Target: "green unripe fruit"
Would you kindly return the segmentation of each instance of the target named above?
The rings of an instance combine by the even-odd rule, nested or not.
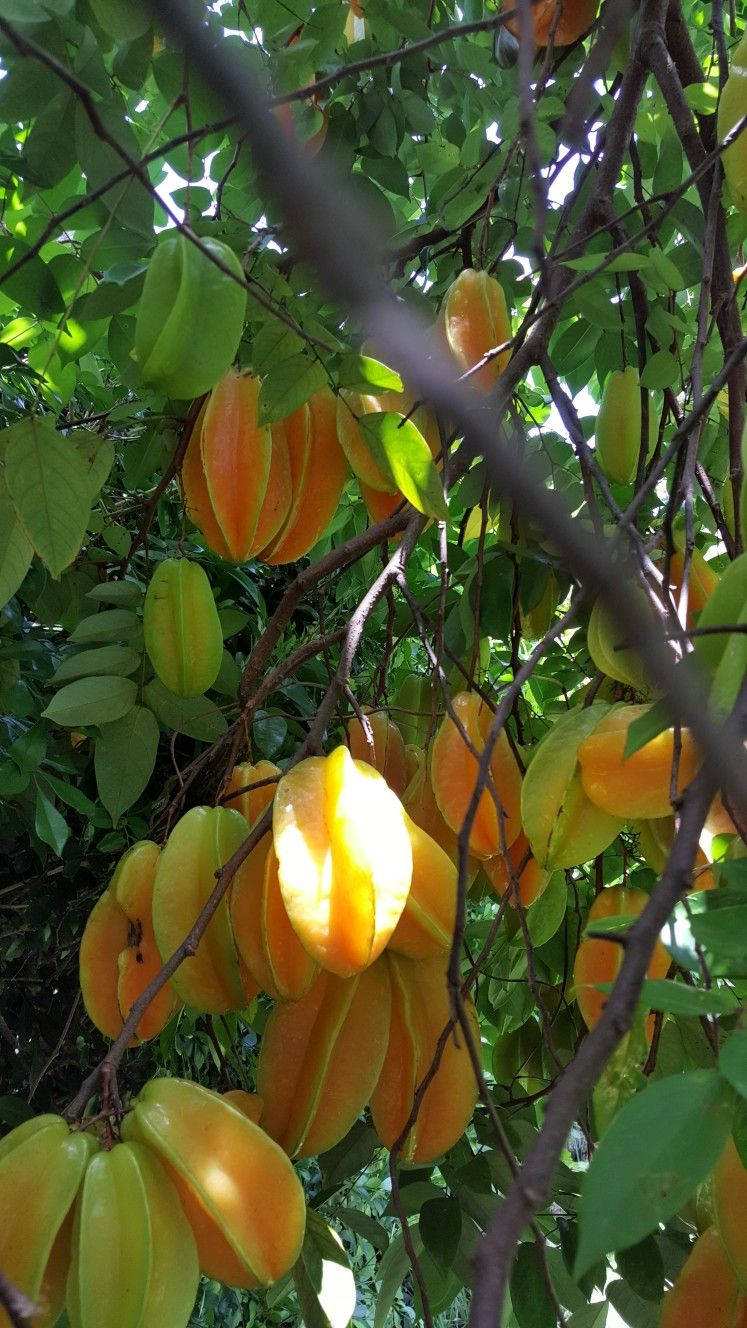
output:
[[[620,484],[629,484],[635,478],[641,442],[642,419],[639,374],[635,367],[629,366],[622,370],[616,370],[610,373],[605,382],[596,427],[596,456],[601,470],[610,481]]]
[[[226,244],[210,238],[201,239],[202,250],[179,234],[161,240],[150,262],[138,308],[135,332],[135,354],[144,382],[176,399],[191,399],[210,391],[229,369],[236,353],[244,326],[246,303],[243,271],[236,255]],[[211,254],[236,276],[235,280],[208,258],[202,249]]]
[[[723,139],[747,112],[747,36],[746,34],[734,52],[729,75],[720,98],[717,119],[717,129],[719,140]],[[722,155],[723,168],[733,203],[743,214],[747,215],[747,131],[743,131],[736,140]]]
[[[172,559],[161,562],[153,575],[145,597],[143,620],[145,647],[156,674],[169,690],[180,696],[200,696],[216,681],[221,664],[223,647],[221,626],[208,578],[199,564],[185,559]]]

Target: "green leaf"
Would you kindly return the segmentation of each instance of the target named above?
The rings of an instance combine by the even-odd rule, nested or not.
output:
[[[747,976],[747,897],[744,902],[730,907],[719,907],[693,916],[690,923],[693,937],[708,951],[722,961],[730,961],[734,966],[732,971],[734,976]]]
[[[747,1028],[739,1028],[732,1032],[721,1049],[719,1060],[719,1069],[724,1078],[733,1086],[742,1097],[747,1098]]]
[[[648,1301],[660,1301],[663,1292],[665,1272],[661,1252],[653,1236],[649,1236],[635,1245],[620,1251],[615,1255],[618,1270],[628,1283],[635,1294]]]
[[[137,684],[129,679],[112,676],[94,676],[72,682],[61,689],[41,714],[57,724],[69,727],[89,726],[112,722],[124,716],[134,705],[137,693]]]
[[[338,385],[342,388],[350,388],[366,392],[391,391],[400,393],[404,390],[402,380],[398,374],[380,361],[362,354],[352,354],[345,357],[341,363],[338,375]]]
[[[567,885],[564,873],[556,872],[551,874],[543,893],[528,907],[526,914],[527,927],[534,947],[542,946],[556,934],[565,916],[568,894]]]
[[[213,742],[225,732],[228,726],[223,715],[214,702],[203,696],[188,698],[179,697],[169,691],[159,679],[154,679],[144,688],[143,698],[153,711],[158,719],[166,728],[184,733],[188,736],[206,742]]]
[[[732,1093],[715,1070],[699,1070],[650,1083],[623,1107],[600,1142],[586,1175],[581,1196],[579,1242],[575,1271],[577,1279],[602,1255],[635,1244],[675,1213],[714,1166],[727,1140],[733,1106]]]
[[[422,513],[438,520],[446,520],[448,516],[440,478],[426,441],[412,420],[393,412],[375,412],[363,415],[359,422],[361,432],[377,463],[414,507]]]
[[[374,1318],[374,1328],[384,1328],[395,1299],[404,1279],[410,1268],[409,1260],[401,1233],[394,1237],[379,1264],[378,1273],[381,1280],[376,1302]]]
[[[120,607],[124,606],[131,607],[141,602],[143,595],[143,589],[139,584],[131,581],[124,580],[122,581],[111,581],[96,585],[86,592],[86,597],[100,603],[109,603]]]
[[[35,256],[2,281],[1,292],[19,305],[22,312],[31,311],[42,319],[49,320],[64,312],[65,306],[59,287],[51,270],[39,256]],[[11,240],[6,239],[0,246],[0,260],[3,268],[9,267],[30,252],[28,246],[15,237]]]
[[[96,804],[88,798],[75,786],[62,780],[57,777],[45,772],[41,778],[63,802],[89,819],[93,819],[96,815]]]
[[[96,20],[107,33],[118,41],[127,42],[134,40],[146,32],[151,22],[151,15],[147,6],[133,5],[131,0],[88,0]]]
[[[306,1328],[346,1328],[354,1313],[357,1299],[355,1283],[346,1252],[338,1234],[312,1209],[308,1209],[305,1235],[300,1257],[293,1269],[293,1279]]]
[[[49,798],[37,786],[35,810],[35,830],[40,840],[52,848],[57,856],[61,857],[65,845],[70,834],[70,828],[65,820]]]
[[[90,508],[90,490],[87,467],[73,444],[56,432],[49,417],[29,416],[9,429],[6,456],[6,478],[9,492],[26,533],[35,550],[55,578],[74,560],[83,542]]]
[[[736,997],[728,991],[715,988],[707,989],[687,986],[681,982],[665,979],[646,979],[643,984],[641,995],[641,1003],[646,1009],[673,1013],[678,1015],[699,1017],[706,1014],[727,1014],[739,1007]],[[600,984],[601,990],[612,990],[612,984]]]
[[[114,462],[114,445],[108,440],[83,429],[72,431],[68,436],[69,441],[73,442],[86,465],[89,489],[89,499],[92,504],[97,498],[102,487],[109,475]]]
[[[525,1242],[520,1245],[515,1258],[511,1274],[510,1291],[512,1307],[519,1328],[558,1328],[554,1306],[547,1293],[536,1247],[533,1242]]]
[[[672,723],[669,707],[662,701],[658,701],[631,723],[628,729],[623,757],[626,760],[661,733],[671,727]]]
[[[308,359],[305,355],[299,354],[284,360],[270,369],[263,381],[260,389],[258,415],[260,424],[264,425],[284,419],[304,404],[314,392],[326,385],[327,375],[321,362]]]
[[[148,783],[154,770],[160,733],[158,722],[151,709],[135,705],[121,719],[109,724],[102,725],[100,735],[96,740],[94,762],[98,793],[115,826],[121,816],[142,794]]]
[[[368,1242],[378,1253],[383,1253],[389,1245],[389,1236],[383,1225],[373,1217],[357,1208],[345,1206],[334,1209],[333,1217]]]
[[[96,642],[123,640],[132,636],[141,626],[141,619],[132,611],[125,609],[110,609],[82,618],[68,639],[79,646]]]
[[[51,682],[56,685],[86,676],[111,674],[125,676],[131,674],[141,663],[142,655],[129,647],[117,644],[113,644],[90,650],[77,652],[64,659],[52,677]]]
[[[661,350],[654,353],[647,362],[640,376],[640,386],[651,389],[661,389],[669,387],[679,382],[680,372],[678,362],[670,352],[665,350]]]
[[[0,472],[0,608],[13,597],[23,581],[30,566],[33,556],[33,548],[20,521]]]
[[[451,1268],[458,1248],[462,1230],[462,1215],[458,1202],[452,1198],[440,1198],[427,1201],[421,1208],[419,1218],[419,1228],[424,1246],[433,1259],[439,1270],[445,1273]]]

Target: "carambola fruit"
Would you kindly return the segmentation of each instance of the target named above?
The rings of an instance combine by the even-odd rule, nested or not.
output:
[[[200,1271],[231,1286],[252,1288],[273,1283],[292,1267],[300,1251],[305,1227],[305,1203],[302,1187],[285,1153],[263,1130],[226,1099],[195,1083],[164,1077],[147,1082],[122,1126],[123,1139],[144,1143],[156,1153],[174,1185],[196,1241]]]
[[[672,804],[671,781],[674,757],[674,729],[666,729],[627,758],[624,754],[629,728],[633,722],[642,718],[651,707],[643,705],[621,705],[610,708],[577,746],[583,791],[595,806],[610,815],[630,819],[662,818],[671,814]],[[676,793],[681,793],[697,772],[702,761],[690,731],[685,729],[681,733]]]
[[[457,872],[453,861],[438,843],[407,816],[406,823],[411,842],[413,866],[411,886],[404,910],[390,939],[387,949],[414,959],[430,958],[448,950],[451,944],[456,912],[457,892]]]
[[[384,1146],[391,1148],[404,1129],[412,1111],[416,1090],[433,1064],[438,1042],[451,1017],[444,957],[414,961],[388,952],[386,958],[390,973],[392,998],[389,1040],[382,1068],[371,1101],[372,1121]],[[405,1163],[427,1165],[453,1146],[462,1135],[472,1117],[479,1090],[462,1029],[448,1035],[438,1068],[423,1096],[417,1118],[407,1135],[400,1156]],[[476,1012],[468,996],[465,1001],[475,1045],[480,1049]]]
[[[346,978],[372,964],[387,944],[404,908],[412,876],[412,852],[403,806],[375,768],[353,758],[343,745],[326,757],[307,757],[291,769],[278,783],[273,812],[273,832],[281,894],[291,923],[305,949],[321,967]]]
[[[67,1284],[67,1310],[71,1328],[186,1328],[196,1296],[199,1277],[198,1258],[194,1237],[181,1207],[178,1194],[156,1155],[142,1144],[131,1141],[97,1153],[88,1165],[76,1204],[73,1231],[71,1264]]]
[[[514,878],[518,887],[519,897],[523,907],[528,908],[543,892],[550,878],[550,873],[540,866],[532,854],[527,836],[522,832],[508,849],[506,855],[499,853],[483,862],[482,867],[489,882],[496,894],[500,897],[507,893],[509,903],[515,906]]]
[[[40,1305],[41,1313],[33,1320],[34,1328],[53,1328],[63,1308],[72,1228],[72,1207],[86,1168],[97,1146],[94,1136],[85,1132],[72,1132],[62,1117],[48,1114],[25,1121],[0,1140],[0,1209],[4,1215],[0,1227],[0,1269],[27,1298]],[[10,1319],[0,1306],[0,1327],[9,1328]]]
[[[723,717],[731,711],[747,673],[747,630],[740,631],[699,633],[695,639],[695,655],[707,683],[711,704]],[[726,566],[703,607],[698,622],[698,628],[709,628],[721,626],[747,627],[747,551]]]
[[[747,112],[747,34],[744,34],[732,55],[728,77],[720,97],[717,118],[718,137],[721,141],[738,123]],[[722,156],[723,169],[733,202],[740,212],[747,215],[747,137],[744,130]]]
[[[230,246],[209,237],[201,237],[198,246],[181,235],[170,234],[159,241],[148,268],[136,318],[135,333],[135,354],[144,382],[175,399],[191,399],[210,391],[229,367],[236,353],[243,329],[246,309],[245,278],[239,261]],[[223,271],[208,255],[218,260],[229,272]]]
[[[458,834],[465,818],[478,777],[478,762],[466,744],[457,723],[447,714],[442,721],[433,743],[431,761],[431,781],[438,806],[447,824]],[[493,747],[489,771],[503,814],[503,833],[506,845],[512,844],[521,830],[520,807],[522,775],[504,728]],[[492,856],[501,849],[502,839],[496,802],[486,786],[480,795],[469,839],[470,853],[481,858]],[[474,749],[481,754],[493,718],[492,712],[476,692],[463,692],[453,697],[453,710]]]
[[[595,730],[610,708],[606,702],[596,702],[585,708],[577,707],[556,719],[537,747],[526,770],[521,793],[521,821],[533,854],[539,865],[550,871],[579,865],[602,853],[616,837],[624,825],[624,819],[600,807],[590,800],[582,784],[578,757],[579,743]]]
[[[222,660],[223,644],[221,625],[210,584],[201,565],[187,559],[166,559],[156,567],[145,595],[143,618],[145,647],[154,670],[165,687],[178,696],[197,696],[205,692],[216,681]]]
[[[291,499],[286,515],[276,534],[260,547],[258,542],[258,558],[272,565],[284,564],[298,560],[309,552],[323,535],[336,512],[348,472],[347,460],[338,440],[335,397],[326,387],[313,395],[307,403],[308,425],[306,444],[302,449],[298,438],[288,433],[288,445]]]
[[[596,424],[596,458],[603,473],[611,481],[618,484],[630,484],[635,477],[641,445],[642,421],[640,382],[638,369],[628,365],[624,370],[614,370],[606,377]]]
[[[662,1302],[658,1328],[747,1328],[747,1297],[740,1295],[732,1267],[716,1230],[710,1226],[697,1239],[685,1263]]]
[[[489,351],[512,339],[512,329],[503,287],[495,278],[483,271],[466,268],[458,276],[446,292],[440,312],[439,324],[447,345],[454,357],[461,373],[473,369]],[[470,376],[469,382],[481,392],[490,392],[511,357],[511,350],[507,349],[490,360]]]
[[[153,890],[153,927],[160,954],[165,962],[185,938],[216,885],[216,875],[249,835],[249,827],[240,812],[222,807],[194,807],[182,817],[171,832],[159,859]],[[215,1013],[241,1009],[256,995],[257,988],[241,965],[234,939],[229,915],[228,898],[224,894],[199,943],[195,954],[186,958],[175,972],[171,982],[182,1000],[199,1010]]]
[[[615,981],[624,958],[623,946],[614,941],[587,937],[581,941],[576,954],[573,976],[574,995],[587,1028],[592,1029],[599,1022],[608,996],[597,990],[595,984]],[[649,903],[649,897],[639,889],[614,886],[603,889],[594,900],[587,918],[587,928],[594,923],[597,930],[605,930],[605,919],[621,916],[637,917]],[[664,946],[657,940],[647,971],[648,978],[664,978],[670,966],[670,958]]]
[[[383,710],[368,710],[366,714],[371,735],[371,744],[357,715],[349,720],[347,727],[348,740],[351,754],[356,760],[367,762],[375,767],[398,796],[402,798],[407,784],[405,747],[400,729]]]
[[[383,958],[356,976],[344,979],[322,971],[306,995],[296,1002],[276,1005],[264,1027],[256,1082],[263,1101],[262,1126],[292,1157],[313,1155],[328,1150],[348,1132],[370,1098],[382,1065],[389,1031],[390,989],[387,961]]]
[[[716,1227],[727,1253],[742,1293],[747,1295],[747,1227],[745,1220],[747,1213],[747,1171],[731,1135],[713,1173],[713,1203]]]
[[[160,969],[163,962],[156,945],[152,921],[152,894],[160,850],[151,841],[142,841],[132,846],[121,858],[109,884],[94,906],[86,924],[81,941],[79,957],[80,984],[85,1008],[94,1025],[107,1037],[114,1039],[118,1036],[133,1004]],[[142,1041],[157,1035],[178,1007],[178,997],[168,982],[153,999],[141,1018],[136,1033],[136,1040]]]
[[[235,941],[240,955],[251,975],[261,989],[275,1000],[297,1001],[308,991],[319,970],[317,964],[304,948],[292,927],[283,900],[279,884],[277,858],[271,840],[260,844],[239,867],[231,889],[230,912]]]
[[[255,550],[255,539],[271,472],[272,441],[269,428],[260,426],[258,419],[259,380],[250,375],[229,371],[216,385],[205,404],[191,433],[182,468],[182,481],[188,513],[214,552],[232,561],[245,562]]]
[[[587,32],[594,22],[598,6],[598,0],[563,0],[561,14],[554,31],[554,45],[565,46],[573,44]],[[559,0],[537,0],[530,8],[535,45],[541,47],[547,44],[554,26],[559,5]],[[520,29],[518,16],[508,20],[506,25],[511,33],[518,36]],[[503,11],[516,11],[515,0],[503,0],[502,7]]]

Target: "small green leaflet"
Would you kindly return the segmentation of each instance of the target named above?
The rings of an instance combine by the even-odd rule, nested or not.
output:
[[[90,486],[87,465],[74,444],[57,433],[50,418],[29,416],[8,430],[5,473],[9,493],[30,542],[55,579],[78,554],[84,538],[90,509]]]
[[[143,597],[143,589],[138,583],[126,580],[121,581],[112,581],[96,585],[86,592],[86,598],[91,599],[99,603],[107,603],[121,607],[132,607],[140,602]]]
[[[396,372],[378,360],[362,354],[351,354],[342,360],[338,374],[338,385],[342,388],[350,388],[360,390],[391,391],[400,393],[404,390],[402,380]]]
[[[102,726],[95,745],[94,765],[99,795],[115,825],[121,816],[140,796],[148,784],[155,765],[160,732],[158,722],[151,709],[135,705],[120,719]]]
[[[169,691],[158,678],[154,678],[144,689],[143,698],[159,720],[166,728],[182,732],[188,736],[206,742],[212,742],[227,730],[227,723],[219,708],[209,698],[202,696],[191,698],[180,697]]]
[[[648,1010],[663,1011],[684,1016],[698,1017],[707,1014],[728,1014],[738,1009],[738,1001],[729,991],[721,989],[706,989],[687,986],[681,982],[665,979],[646,979],[643,984],[640,999],[641,1005]],[[613,983],[598,983],[596,988],[605,993],[610,993]]]
[[[33,548],[26,534],[6,488],[4,480],[0,472],[0,607],[4,607],[21,585],[31,564],[33,553]]]
[[[447,520],[448,514],[441,482],[427,442],[413,421],[393,412],[376,412],[362,416],[359,422],[361,432],[377,463],[414,507],[423,514],[438,520]]]
[[[626,760],[664,731],[672,726],[669,709],[663,701],[658,701],[631,723],[628,729],[623,757]]]
[[[327,375],[321,362],[312,360],[300,353],[282,361],[271,368],[262,382],[259,397],[258,417],[260,425],[266,425],[283,419],[304,405],[311,395],[327,384]]]
[[[80,651],[65,658],[59,666],[51,680],[55,686],[85,676],[110,674],[124,676],[131,674],[140,665],[142,657],[140,653],[128,647],[116,644]]]
[[[56,855],[60,857],[70,834],[70,828],[54,804],[37,785],[34,828],[39,839],[53,849]]]
[[[141,621],[136,614],[127,609],[107,609],[82,619],[71,634],[69,640],[75,644],[82,645],[98,642],[123,640],[131,636],[141,625]]]
[[[72,727],[96,725],[112,722],[126,714],[134,705],[137,693],[137,684],[129,679],[113,676],[94,676],[73,681],[61,689],[42,713],[47,718],[60,725]]]
[[[719,1060],[719,1068],[721,1073],[733,1086],[743,1098],[747,1099],[747,1028],[738,1028],[731,1033],[721,1050]]]
[[[425,1248],[431,1256],[438,1269],[444,1274],[451,1268],[457,1252],[462,1230],[462,1215],[458,1201],[453,1198],[444,1197],[429,1200],[421,1206],[419,1218],[419,1230]]]
[[[357,1296],[355,1282],[343,1244],[336,1232],[312,1209],[308,1209],[305,1236],[300,1256],[293,1270],[293,1279],[306,1328],[346,1328],[355,1310]]]
[[[579,1242],[574,1275],[577,1279],[602,1255],[635,1244],[676,1213],[717,1162],[731,1128],[733,1092],[716,1070],[698,1070],[652,1082],[624,1105],[601,1140],[584,1180],[581,1196]]]

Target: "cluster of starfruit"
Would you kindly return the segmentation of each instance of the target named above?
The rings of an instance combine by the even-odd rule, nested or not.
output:
[[[305,1203],[302,1188],[285,1152],[243,1112],[216,1093],[186,1081],[164,1078],[148,1082],[121,1124],[121,1141],[106,1147],[92,1129],[72,1129],[60,1116],[44,1115],[25,1122],[0,1141],[0,1200],[4,1213],[14,1215],[0,1227],[0,1268],[39,1309],[33,1323],[41,1328],[52,1328],[65,1306],[71,1328],[186,1328],[193,1307],[200,1272],[237,1287],[267,1286],[288,1271],[298,1259],[305,1228]]]

